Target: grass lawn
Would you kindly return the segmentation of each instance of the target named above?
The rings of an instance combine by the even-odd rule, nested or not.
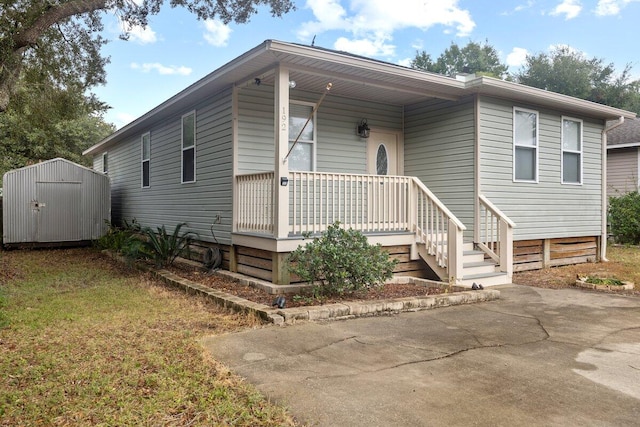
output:
[[[93,250],[81,249],[0,252],[0,426],[29,425],[224,425],[265,426],[295,425],[293,419],[284,409],[266,401],[256,390],[206,355],[199,343],[200,337],[260,326],[260,320],[243,315],[226,312],[203,299],[166,288],[139,272],[129,271]]]

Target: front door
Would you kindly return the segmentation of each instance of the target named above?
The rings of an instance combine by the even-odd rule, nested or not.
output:
[[[367,140],[367,171],[369,174],[384,175],[398,175],[398,153],[399,137],[398,133],[394,132],[375,131],[371,130],[370,136]]]

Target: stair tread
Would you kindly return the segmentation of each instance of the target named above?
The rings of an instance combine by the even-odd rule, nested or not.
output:
[[[484,266],[494,266],[498,265],[494,262],[490,261],[481,261],[477,262],[473,262],[463,263],[463,268],[481,267]]]
[[[463,255],[471,255],[484,254],[484,252],[479,250],[465,250],[464,252],[463,250]]]
[[[508,274],[505,272],[492,272],[490,273],[482,273],[470,275],[463,276],[462,279],[463,280],[480,279],[490,277],[504,276]]]

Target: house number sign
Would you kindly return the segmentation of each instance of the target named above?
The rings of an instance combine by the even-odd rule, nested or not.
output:
[[[286,107],[282,107],[281,124],[281,131],[285,132],[286,130],[287,132],[287,123],[288,119],[287,116]]]

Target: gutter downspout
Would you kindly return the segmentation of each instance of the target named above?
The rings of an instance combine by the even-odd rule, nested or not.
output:
[[[606,254],[607,242],[607,210],[608,206],[607,191],[607,132],[623,124],[625,119],[623,115],[619,117],[618,122],[607,128],[605,123],[605,127],[602,131],[602,180],[601,178],[602,186],[602,208],[601,206],[602,216],[601,220],[602,226],[600,257],[601,261],[607,262]]]

